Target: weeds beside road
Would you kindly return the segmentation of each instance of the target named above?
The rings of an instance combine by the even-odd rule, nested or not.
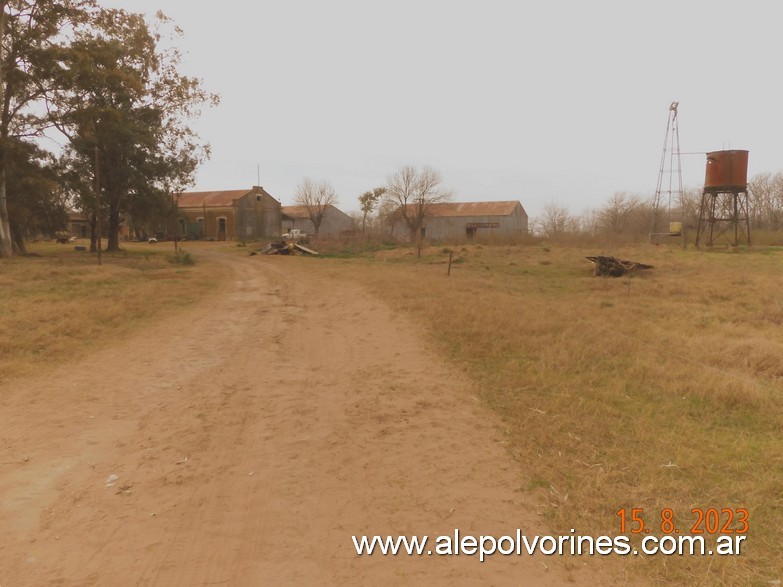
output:
[[[537,491],[554,531],[562,533],[619,534],[619,509],[642,508],[648,525],[660,533],[662,509],[672,508],[678,528],[686,535],[695,523],[693,508],[747,508],[750,512],[750,530],[743,556],[715,559],[709,557],[655,558],[626,561],[628,572],[663,582],[722,584],[765,583],[783,578],[783,560],[780,556],[783,521],[783,412],[779,406],[783,395],[783,252],[773,248],[739,253],[684,251],[673,247],[629,246],[607,250],[536,246],[496,247],[456,246],[460,261],[446,277],[446,252],[431,246],[417,260],[415,250],[382,251],[344,262],[350,276],[361,281],[396,308],[411,313],[450,359],[474,380],[482,398],[502,416],[508,440],[522,471],[521,491]],[[631,278],[597,278],[584,255],[610,254],[656,266]]]

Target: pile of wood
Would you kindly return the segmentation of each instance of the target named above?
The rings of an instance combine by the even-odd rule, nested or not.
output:
[[[257,251],[251,251],[251,255],[259,253],[267,255],[308,255],[317,256],[318,252],[307,247],[302,244],[291,242],[286,242],[284,241],[279,243],[269,243],[263,248]]]
[[[632,261],[624,260],[609,256],[588,256],[586,258],[595,264],[594,269],[594,275],[599,276],[604,276],[619,277],[624,275],[633,273],[640,270],[653,269],[652,265],[645,264]]]

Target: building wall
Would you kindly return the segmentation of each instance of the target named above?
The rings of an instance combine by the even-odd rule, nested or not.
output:
[[[227,207],[202,207],[180,208],[180,215],[185,217],[188,224],[197,226],[196,233],[202,238],[216,240],[218,239],[218,224],[219,218],[226,218],[226,239],[234,239],[236,234],[235,229],[235,211],[233,207],[225,206]]]
[[[279,238],[281,234],[281,205],[277,200],[260,188],[254,188],[251,192],[237,199],[229,206],[218,206],[180,207],[180,217],[185,218],[186,232],[193,232],[201,238],[216,240],[220,238],[219,229],[219,219],[225,218],[226,231],[225,238],[229,240],[240,240],[260,238]],[[183,224],[178,222],[177,233],[181,235]]]
[[[466,240],[472,238],[484,239],[493,237],[526,235],[528,231],[528,217],[520,203],[514,207],[513,213],[509,215],[442,216],[434,217],[425,217],[423,224],[425,239],[452,241]],[[410,238],[409,230],[404,220],[400,219],[394,225],[394,235],[399,238]],[[472,224],[476,225],[487,224],[497,224],[497,227],[475,227],[469,234],[468,227]]]
[[[234,238],[240,239],[259,238],[278,238],[281,234],[281,204],[267,193],[254,190],[254,191],[235,201],[236,215],[236,230]]]
[[[425,231],[424,236],[429,239],[448,240],[456,240],[472,238],[484,238],[500,236],[512,236],[527,234],[528,229],[527,216],[518,205],[512,215],[481,215],[462,217],[441,217],[425,218],[423,225]],[[467,228],[471,225],[480,225],[472,229],[472,237]],[[483,224],[498,225],[494,227],[480,226]]]
[[[90,237],[90,229],[88,221],[84,220],[69,220],[68,225],[68,231],[71,235],[82,238]]]
[[[279,238],[282,233],[282,221],[281,204],[278,200],[266,194],[262,202],[262,215],[259,236],[267,238]]]
[[[346,231],[350,231],[356,229],[352,218],[337,208],[331,205],[326,208],[320,227],[319,237],[330,238],[336,238]],[[295,228],[302,230],[309,235],[315,235],[315,227],[309,218],[295,218],[290,220],[284,220],[282,223],[283,233]]]

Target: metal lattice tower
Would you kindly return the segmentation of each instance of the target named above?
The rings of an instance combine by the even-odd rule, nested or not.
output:
[[[653,214],[650,235],[652,241],[656,236],[679,236],[682,231],[682,222],[673,222],[673,215],[676,211],[678,217],[681,216],[682,191],[682,182],[681,159],[678,118],[678,110],[679,102],[674,101],[670,106],[658,177],[657,185],[653,203]]]
[[[710,248],[721,238],[736,248],[743,243],[751,246],[750,233],[750,208],[747,188],[727,188],[723,189],[705,188],[701,199],[695,244],[698,248],[703,244]]]

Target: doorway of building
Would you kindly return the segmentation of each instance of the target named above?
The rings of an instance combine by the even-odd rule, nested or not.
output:
[[[226,241],[226,217],[222,217],[218,219],[217,241]]]

